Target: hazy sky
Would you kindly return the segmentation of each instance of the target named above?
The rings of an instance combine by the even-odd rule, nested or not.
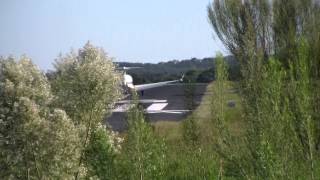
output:
[[[113,57],[118,61],[147,62],[153,62],[153,63],[175,59],[184,59],[194,57],[202,58],[215,55],[217,51],[225,52],[222,45],[217,38],[213,39],[213,31],[208,22],[206,8],[211,0],[113,0],[1,0],[0,5],[0,55],[4,56],[13,55],[17,57],[24,54],[32,58],[35,63],[42,69],[50,69],[55,58],[61,53],[66,53],[72,49],[77,49],[81,47],[89,40],[95,45],[103,48]]]

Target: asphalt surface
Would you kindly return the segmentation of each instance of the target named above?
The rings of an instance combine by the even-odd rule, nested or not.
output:
[[[206,88],[208,84],[204,84],[196,83],[198,84],[188,85],[180,83],[176,84],[172,84],[147,90],[144,91],[143,96],[140,95],[139,100],[148,100],[152,99],[161,100],[166,100],[167,105],[158,113],[145,113],[146,119],[148,122],[167,121],[180,121],[186,118],[192,111],[181,113],[164,113],[163,111],[177,111],[181,110],[182,112],[194,109],[199,105],[205,92],[206,92]],[[127,123],[126,112],[113,112],[111,116],[106,119],[106,123],[110,125],[113,130],[121,132],[127,129]],[[149,102],[151,103],[142,103],[141,105],[146,109],[155,103]]]

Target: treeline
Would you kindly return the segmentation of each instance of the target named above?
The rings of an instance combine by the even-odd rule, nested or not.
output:
[[[182,74],[185,74],[187,79],[191,78],[196,80],[196,82],[201,82],[206,83],[210,82],[214,80],[214,64],[215,58],[205,58],[201,59],[193,58],[192,59],[180,60],[174,60],[166,62],[161,62],[156,64],[150,63],[140,63],[120,62],[116,62],[117,66],[122,67],[140,67],[142,68],[127,70],[128,73],[133,76],[134,82],[136,84],[157,82],[162,81],[173,80],[181,78]],[[227,56],[224,59],[228,62],[229,68],[230,80],[238,80],[240,76],[240,70],[238,61],[232,56]]]

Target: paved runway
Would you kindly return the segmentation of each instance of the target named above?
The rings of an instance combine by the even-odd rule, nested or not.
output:
[[[193,102],[193,109],[197,107],[200,103],[203,96],[206,90],[207,84],[198,84],[188,85],[180,83],[176,84],[172,84],[147,90],[144,91],[143,96],[140,96],[140,100],[145,101],[153,100],[153,102],[149,102],[141,103],[146,110],[150,110],[153,113],[146,113],[146,119],[151,122],[162,121],[177,121],[182,120],[191,112],[188,112],[192,105],[191,102]],[[118,131],[125,131],[127,127],[126,112],[113,112],[111,116],[107,118],[106,122],[111,126],[113,130]],[[161,108],[161,111],[152,111],[157,108]],[[183,112],[185,113],[175,113],[175,111]],[[117,106],[121,106],[125,103],[121,103]]]

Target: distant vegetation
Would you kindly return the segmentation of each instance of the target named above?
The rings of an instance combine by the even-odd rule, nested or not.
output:
[[[133,69],[126,71],[133,76],[134,82],[136,84],[164,81],[178,79],[184,74],[186,75],[186,80],[190,78],[194,79],[198,82],[207,83],[212,81],[215,79],[214,72],[214,64],[215,58],[205,58],[201,59],[193,58],[192,59],[180,60],[174,60],[166,62],[161,62],[156,64],[150,63],[141,63],[119,62],[116,64],[120,67],[142,67],[138,69]],[[229,68],[230,80],[239,80],[240,76],[240,69],[238,61],[232,56],[226,56],[224,59],[228,62]]]

